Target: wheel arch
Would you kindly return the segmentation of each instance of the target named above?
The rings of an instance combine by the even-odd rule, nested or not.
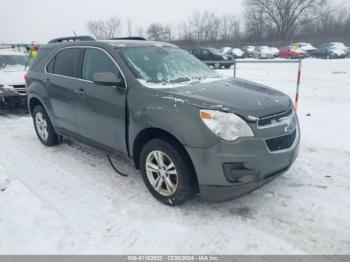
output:
[[[33,95],[28,98],[28,108],[31,115],[32,115],[34,108],[38,105],[42,106],[48,115],[53,126],[55,129],[55,121],[54,114],[49,110],[48,109],[46,105],[43,101],[43,100],[38,97],[39,96]]]
[[[40,105],[44,107],[46,111],[46,109],[44,105],[40,99],[36,97],[31,97],[29,100],[28,106],[30,114],[32,115],[34,108],[38,105]]]
[[[132,150],[132,154],[134,161],[135,166],[138,170],[140,167],[140,157],[142,149],[146,144],[149,141],[153,139],[162,139],[176,147],[179,151],[180,150],[185,159],[189,164],[191,168],[193,175],[195,185],[197,190],[199,191],[197,174],[191,158],[186,149],[180,141],[179,139],[169,132],[159,128],[146,128],[138,133],[133,143]]]

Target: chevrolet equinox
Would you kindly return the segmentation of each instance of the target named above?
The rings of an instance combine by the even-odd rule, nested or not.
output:
[[[191,198],[195,193],[199,193],[205,199],[218,202],[236,198],[257,188],[281,175],[291,166],[298,154],[300,135],[298,120],[291,100],[287,95],[266,86],[243,80],[222,77],[188,52],[168,43],[147,41],[140,39],[131,39],[97,41],[89,37],[56,39],[43,46],[25,78],[28,89],[28,103],[38,138],[46,146],[58,145],[62,137],[68,137],[99,148],[108,153],[122,153],[132,160],[136,168],[141,170],[145,185],[155,198],[168,205],[178,205]]]

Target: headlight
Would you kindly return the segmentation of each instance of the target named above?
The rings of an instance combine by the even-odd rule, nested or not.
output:
[[[225,140],[229,141],[233,141],[241,137],[253,137],[254,135],[251,129],[247,123],[243,119],[236,115],[232,113],[226,113],[218,111],[208,110],[200,110],[200,116],[202,120],[210,130],[218,136]]]

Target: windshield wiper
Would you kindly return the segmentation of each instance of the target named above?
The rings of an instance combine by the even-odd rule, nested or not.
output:
[[[180,83],[187,82],[191,80],[189,77],[179,77],[179,78],[169,81],[169,83]]]

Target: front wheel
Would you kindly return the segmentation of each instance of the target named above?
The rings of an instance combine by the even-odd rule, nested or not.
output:
[[[172,206],[178,205],[183,203],[190,199],[194,195],[193,178],[194,175],[191,168],[190,164],[184,157],[180,147],[172,143],[158,139],[153,139],[146,144],[142,150],[140,158],[141,170],[144,182],[152,195],[158,200],[165,204]]]
[[[39,105],[34,108],[33,113],[33,120],[36,133],[39,139],[44,145],[49,146],[53,146],[58,144],[59,142],[59,138],[57,134],[56,134],[54,130],[51,122],[47,113],[44,108],[40,105]]]

